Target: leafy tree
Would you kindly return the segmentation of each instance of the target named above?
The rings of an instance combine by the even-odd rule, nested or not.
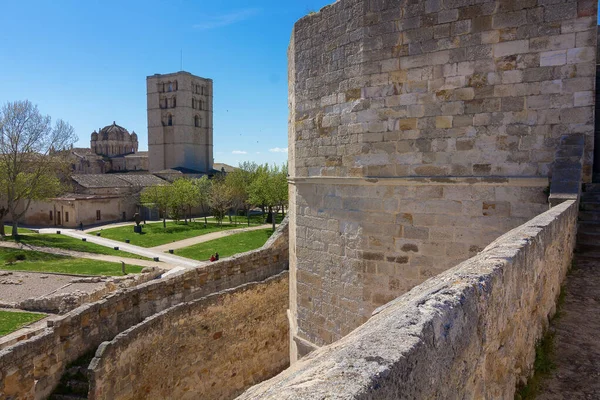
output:
[[[143,189],[140,195],[140,203],[147,205],[153,205],[158,208],[163,217],[163,227],[166,228],[166,218],[168,210],[170,205],[169,192],[169,187],[165,185],[154,185],[156,186],[147,187]]]
[[[191,218],[191,209],[199,205],[200,203],[199,187],[190,179],[181,178],[174,181],[172,185],[169,188],[169,195],[171,202],[171,211],[175,213],[178,217],[182,211],[183,212],[186,225],[188,217]],[[187,210],[187,217],[185,213]]]
[[[249,189],[250,197],[250,201],[254,204],[256,204],[268,209],[269,217],[273,225],[273,230],[275,230],[275,219],[273,216],[273,209],[277,204],[276,184],[275,175],[272,170],[266,163],[265,165],[260,167],[256,177],[253,181]]]
[[[248,225],[250,224],[249,217],[249,211],[251,207],[249,189],[260,167],[254,162],[247,161],[239,164],[239,168],[227,174],[225,180],[226,184],[230,190],[232,205],[237,214],[238,210],[242,209],[248,217]]]
[[[44,200],[58,195],[65,189],[60,180],[61,173],[66,175],[68,166],[66,159],[60,152],[69,149],[77,139],[72,126],[59,119],[52,127],[51,118],[40,113],[37,107],[27,100],[5,103],[0,110],[0,188],[5,210],[12,220],[12,236],[17,237],[19,220],[26,214],[33,200]]]
[[[210,198],[212,182],[206,175],[199,179],[195,179],[193,182],[197,189],[198,199],[198,203],[201,208],[204,215],[205,225],[207,224],[207,220],[206,215],[210,209]]]
[[[220,225],[222,225],[222,221],[227,213],[231,206],[231,193],[230,189],[226,184],[225,180],[221,178],[215,178],[212,183],[210,192],[209,197],[209,203],[214,217],[216,218]]]

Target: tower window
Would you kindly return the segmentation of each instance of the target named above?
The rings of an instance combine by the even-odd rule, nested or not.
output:
[[[199,127],[201,126],[201,122],[200,117],[196,115],[194,118],[194,125],[195,127]]]
[[[176,99],[174,96],[172,99],[172,107],[175,108],[176,106]]]
[[[173,90],[173,85],[170,81],[168,84],[168,92],[172,92]]]
[[[199,100],[199,109],[202,110],[203,110],[203,101],[201,100]]]
[[[173,122],[172,119],[172,115],[170,114],[168,114],[167,120],[167,124],[168,126],[172,126]]]
[[[192,108],[195,109],[195,100],[196,99],[192,98]]]

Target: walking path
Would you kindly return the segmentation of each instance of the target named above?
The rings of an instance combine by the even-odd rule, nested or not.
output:
[[[560,311],[560,317],[553,322],[551,329],[555,333],[554,341],[555,349],[553,358],[556,368],[547,379],[543,380],[541,393],[535,398],[539,400],[578,399],[600,399],[600,259],[579,255],[575,258],[576,264],[567,278],[565,289],[566,294],[563,306]]]
[[[121,250],[150,258],[158,257],[159,260],[178,267],[191,268],[203,264],[202,262],[160,252],[147,248],[145,248],[105,238],[87,234],[83,232],[70,229],[62,229],[61,233],[68,236],[80,239],[85,238],[89,242],[112,248],[118,246]],[[42,229],[39,233],[56,233],[56,229]]]
[[[47,253],[67,256],[105,261],[118,263],[125,262],[126,264],[147,267],[158,266],[164,269],[170,269],[174,268],[174,265],[162,262],[158,263],[153,261],[136,259],[126,257],[114,256],[75,251],[56,248],[28,245],[20,243],[0,241],[0,247],[20,249],[36,251]]]
[[[264,229],[271,227],[271,224],[264,224],[264,225],[235,229],[231,229],[223,231],[219,231],[174,242],[150,248],[152,250],[161,252],[165,252],[171,249],[174,250],[183,248],[231,235],[239,233],[257,230]]]

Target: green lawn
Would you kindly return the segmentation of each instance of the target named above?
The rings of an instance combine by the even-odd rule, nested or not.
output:
[[[257,231],[244,232],[209,241],[181,249],[175,250],[175,254],[187,258],[204,261],[209,260],[212,254],[218,252],[220,257],[223,258],[256,249],[262,247],[272,234],[272,229],[262,229]]]
[[[34,234],[20,235],[18,241],[26,245],[55,248],[98,254],[131,258],[138,259],[149,260],[149,258],[103,246],[89,242],[83,242],[82,240],[63,235],[53,234]],[[7,236],[4,240],[14,241],[13,237]]]
[[[88,275],[102,275],[115,276],[122,275],[121,264],[103,261],[70,257],[34,251],[0,247],[0,270],[28,271],[37,272],[49,272]],[[126,273],[140,273],[143,267],[132,265],[126,265]]]
[[[45,314],[22,312],[4,311],[0,310],[0,336],[6,335],[19,329],[24,326],[28,325],[41,319],[45,317]]]
[[[26,228],[18,227],[18,234],[28,234],[33,233],[35,232],[31,230]],[[5,224],[5,234],[7,235],[11,235],[12,231],[12,225],[8,224]]]
[[[101,231],[101,236],[106,238],[124,242],[128,238],[131,244],[148,248],[165,244],[218,231],[239,228],[244,226],[225,223],[221,227],[216,223],[209,221],[206,228],[204,228],[204,221],[197,220],[194,222],[190,222],[186,225],[182,221],[178,223],[173,221],[168,221],[165,229],[162,223],[152,223],[143,225],[143,234],[137,234],[133,232],[133,226],[123,226],[114,228],[104,229]]]

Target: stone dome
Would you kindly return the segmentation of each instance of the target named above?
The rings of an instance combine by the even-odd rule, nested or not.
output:
[[[113,120],[113,124],[105,127],[101,130],[99,135],[101,138],[101,140],[117,140],[121,141],[130,139],[130,135],[128,131],[124,128],[118,125]]]

